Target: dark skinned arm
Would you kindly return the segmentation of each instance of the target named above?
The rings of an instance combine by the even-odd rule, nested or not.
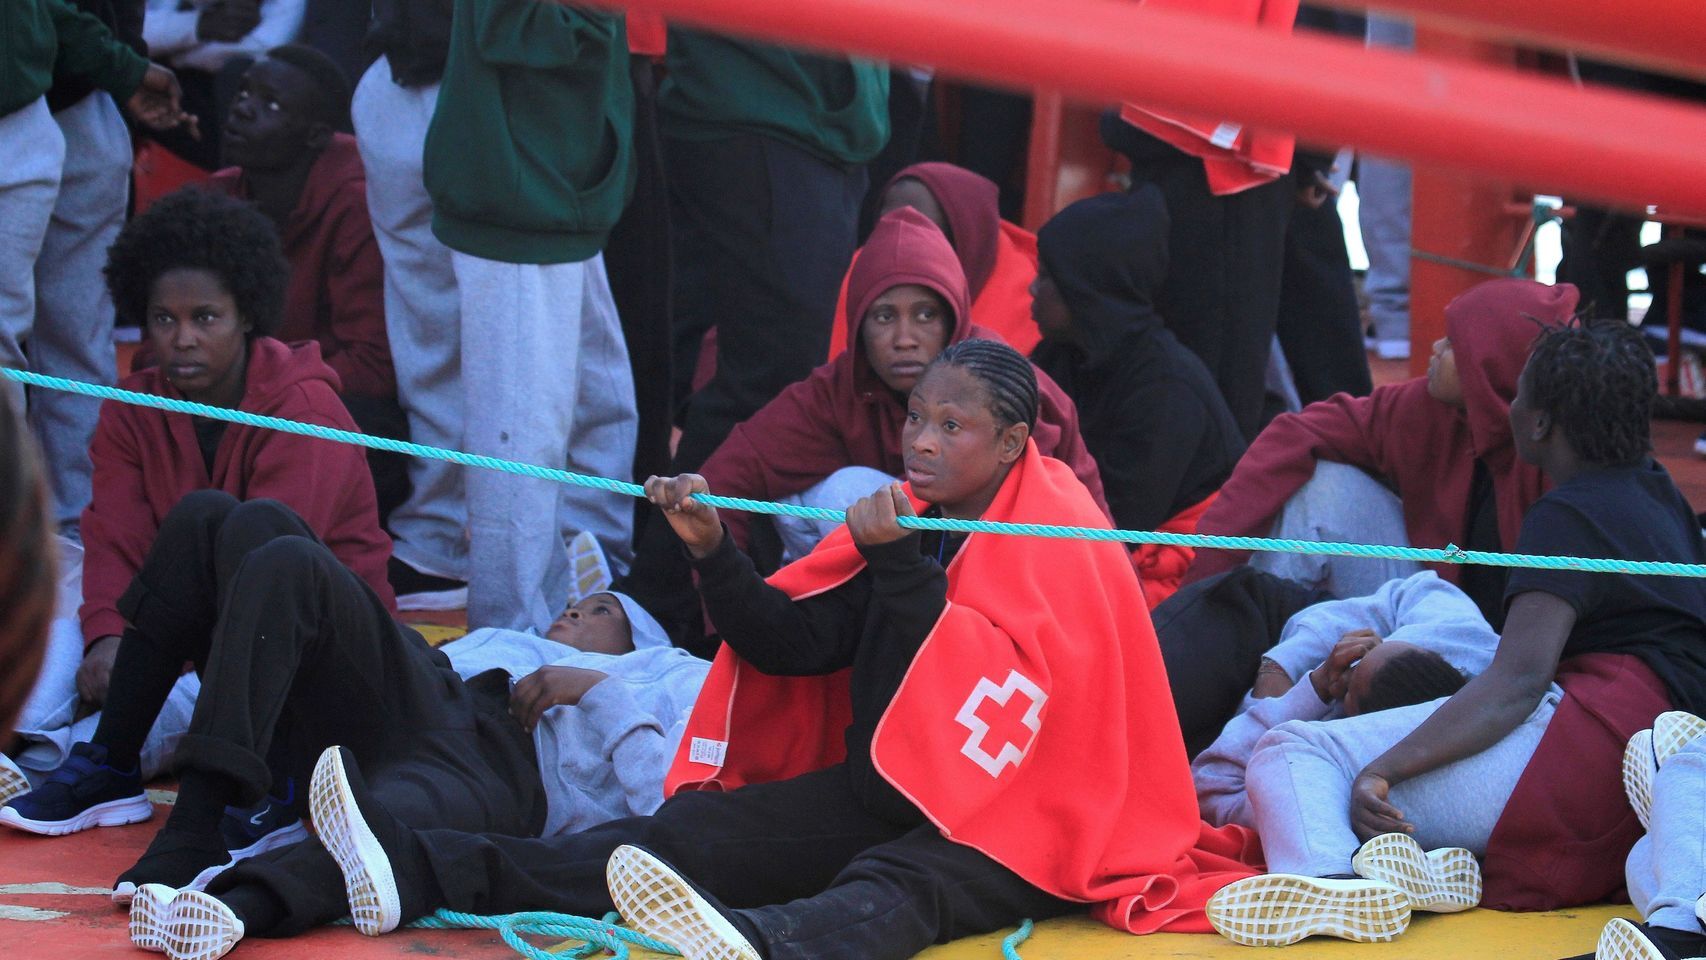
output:
[[[1456,693],[1414,731],[1364,768],[1351,787],[1350,811],[1353,827],[1361,840],[1392,832],[1412,833],[1415,829],[1387,799],[1391,786],[1485,750],[1512,732],[1530,715],[1554,679],[1561,654],[1578,617],[1576,611],[1566,600],[1538,591],[1519,594],[1511,602],[1505,628],[1491,666]]]

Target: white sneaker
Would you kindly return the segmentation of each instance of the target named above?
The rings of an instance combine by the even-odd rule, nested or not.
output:
[[[22,771],[6,754],[0,753],[0,807],[13,798],[29,791],[31,785]]]
[[[590,531],[581,531],[568,541],[569,558],[573,577],[573,595],[569,600],[569,605],[594,594],[608,591],[613,582],[613,575],[607,559],[595,536]]]
[[[1479,904],[1483,889],[1481,872],[1472,852],[1463,848],[1453,847],[1424,852],[1418,843],[1407,834],[1391,833],[1375,837],[1363,845],[1352,859],[1353,869],[1359,876],[1399,888],[1409,897],[1413,910],[1437,913],[1452,913],[1472,909]]]
[[[244,925],[227,906],[217,899],[199,891],[175,891],[161,884],[145,884],[138,888],[131,904],[129,931],[133,944],[141,949],[165,953],[170,960],[217,960],[227,954],[245,936]]]
[[[1706,721],[1685,711],[1668,711],[1655,718],[1653,729],[1639,731],[1630,738],[1623,757],[1622,774],[1626,794],[1632,807],[1644,829],[1649,828],[1654,783],[1659,769],[1678,751],[1706,733]]]
[[[727,918],[663,861],[636,846],[621,845],[611,855],[606,870],[608,888],[616,908],[633,929],[678,949],[687,960],[761,960],[758,952]]]
[[[401,905],[390,861],[356,805],[339,746],[326,748],[317,761],[310,784],[310,812],[320,841],[334,858],[343,872],[353,925],[365,936],[378,936],[394,930],[401,921]]]
[[[1670,960],[1670,956],[1644,934],[1642,930],[1628,920],[1618,918],[1610,921],[1602,932],[1594,955],[1597,960]]]
[[[1253,946],[1285,946],[1318,934],[1358,942],[1382,942],[1394,939],[1408,928],[1412,911],[1410,897],[1394,885],[1366,879],[1327,879],[1281,874],[1269,874],[1240,880],[1216,892],[1206,906],[1207,918],[1216,931],[1233,942]]]

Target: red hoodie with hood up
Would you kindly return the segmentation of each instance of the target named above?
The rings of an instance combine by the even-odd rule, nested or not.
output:
[[[281,245],[291,267],[281,328],[273,335],[282,342],[316,341],[326,362],[342,381],[342,393],[354,396],[388,398],[396,396],[396,382],[386,326],[383,297],[383,265],[367,208],[365,172],[353,136],[336,133],[311,169],[300,198],[282,230]],[[239,199],[252,199],[241,169],[234,167],[215,172],[209,186]]]
[[[1453,300],[1446,308],[1446,324],[1464,397],[1464,408],[1451,407],[1429,395],[1426,377],[1379,388],[1362,399],[1340,394],[1274,420],[1256,439],[1197,526],[1199,534],[1266,537],[1288,499],[1312,477],[1317,460],[1351,464],[1391,482],[1401,499],[1410,546],[1440,548],[1465,539],[1475,461],[1484,462],[1493,480],[1501,545],[1506,551],[1514,547],[1525,512],[1548,488],[1542,472],[1518,459],[1510,431],[1509,409],[1532,345],[1543,325],[1559,325],[1572,317],[1579,297],[1574,285],[1548,286],[1524,279],[1500,279],[1481,284]],[[1247,553],[1201,549],[1185,582],[1197,580],[1244,563]],[[1457,583],[1459,566],[1428,565],[1446,579]]]
[[[841,468],[863,465],[898,477],[902,473],[901,436],[906,417],[906,400],[887,387],[865,359],[859,329],[867,309],[878,296],[897,285],[916,284],[933,290],[947,303],[954,325],[947,343],[974,338],[1000,339],[968,321],[967,289],[957,256],[935,224],[910,207],[891,212],[879,221],[849,279],[847,350],[788,389],[736,428],[700,469],[712,492],[721,495],[769,500],[807,490]],[[1067,462],[1106,516],[1108,512],[1096,464],[1082,442],[1075,405],[1046,374],[1036,370],[1041,401],[1034,433],[1040,453]],[[739,510],[722,514],[737,546],[746,547],[750,517]]]
[[[362,578],[393,611],[396,603],[386,574],[391,542],[379,526],[375,495],[363,448],[231,423],[219,441],[211,475],[204,464],[191,416],[107,401],[102,406],[90,450],[93,467],[93,496],[80,521],[84,546],[83,603],[80,614],[86,645],[103,636],[122,634],[125,624],[116,603],[140,568],[168,511],[186,494],[201,489],[220,489],[240,500],[277,499],[300,515],[340,561]],[[313,342],[290,346],[269,337],[254,337],[250,345],[240,410],[351,431],[358,429],[338,398],[338,379]],[[156,366],[121,379],[120,389],[183,399]]]

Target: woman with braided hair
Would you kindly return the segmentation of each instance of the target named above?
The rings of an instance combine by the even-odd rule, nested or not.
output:
[[[724,641],[699,696],[656,813],[544,840],[411,829],[372,794],[348,750],[323,753],[310,794],[318,834],[342,866],[355,927],[374,936],[439,907],[485,914],[544,909],[595,916],[618,907],[631,925],[694,958],[900,960],[940,942],[1085,908],[1119,930],[1207,930],[1201,907],[1216,888],[1252,872],[1243,860],[1255,843],[1246,829],[1207,830],[1201,822],[1157,644],[1130,560],[1118,543],[908,529],[901,517],[1108,526],[1099,507],[1065,464],[1041,455],[1029,434],[1040,407],[1036,375],[1024,356],[998,342],[974,339],[947,346],[919,377],[908,398],[902,445],[906,483],[885,487],[849,508],[846,522],[805,557],[764,581],[732,540],[698,475],[648,479],[646,493],[691,552],[702,598]]]
[[[1492,663],[1454,695],[1431,703],[1323,723],[1285,723],[1262,738],[1247,768],[1250,802],[1272,874],[1228,886],[1208,906],[1217,929],[1240,943],[1280,946],[1319,932],[1358,940],[1388,940],[1405,930],[1412,910],[1453,911],[1483,904],[1504,909],[1553,909],[1606,900],[1624,885],[1618,870],[1642,830],[1620,784],[1625,742],[1665,711],[1706,709],[1706,580],[1593,572],[1562,566],[1514,568],[1506,592],[1506,618]],[[1706,562],[1698,519],[1665,470],[1652,460],[1649,433],[1656,381],[1651,354],[1633,327],[1614,321],[1550,327],[1541,333],[1521,375],[1508,420],[1518,456],[1543,472],[1553,487],[1527,511],[1514,550],[1519,554],[1695,563]]]

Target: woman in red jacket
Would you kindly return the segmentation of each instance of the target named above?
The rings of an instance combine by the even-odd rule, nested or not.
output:
[[[87,651],[76,682],[84,700],[101,706],[129,615],[126,595],[165,515],[187,492],[220,489],[241,500],[272,497],[302,516],[338,557],[394,608],[386,572],[390,544],[378,524],[372,481],[361,448],[267,430],[107,401],[91,445],[94,495],[80,522],[85,551],[84,600],[80,613]],[[280,323],[287,271],[276,234],[263,215],[239,201],[205,191],[186,189],[157,203],[125,228],[109,253],[107,277],[118,313],[141,323],[159,364],[120,381],[125,389],[349,430],[358,429],[337,397],[339,381],[313,343],[290,347],[268,336]]]

